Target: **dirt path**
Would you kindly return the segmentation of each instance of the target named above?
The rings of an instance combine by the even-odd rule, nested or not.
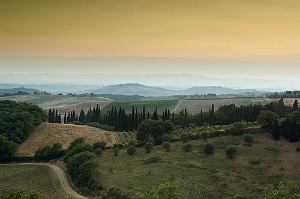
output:
[[[178,108],[180,107],[182,100],[179,100],[177,104],[173,110],[172,113],[175,113]]]
[[[50,168],[54,174],[59,180],[64,192],[68,195],[69,195],[75,199],[90,199],[84,196],[80,195],[71,188],[67,179],[65,172],[59,167],[58,166],[46,163],[21,163],[19,164],[14,164],[17,165],[40,165],[45,166]],[[15,165],[13,164],[5,164],[8,165]],[[4,164],[0,164],[0,166],[2,165]]]

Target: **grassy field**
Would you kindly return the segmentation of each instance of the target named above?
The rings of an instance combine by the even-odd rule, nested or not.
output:
[[[141,101],[115,101],[110,104],[103,109],[103,112],[105,112],[112,109],[110,108],[113,106],[119,108],[120,106],[125,109],[125,110],[127,113],[131,113],[132,109],[133,106],[139,110],[139,111],[142,110],[142,109],[145,104],[146,112],[148,112],[153,113],[157,105],[159,115],[160,114],[162,114],[162,112],[166,109],[170,109],[170,111],[173,110],[176,105],[178,101],[176,100],[143,100]]]
[[[19,102],[26,102],[35,104],[45,109],[53,108],[57,109],[60,114],[63,114],[66,110],[67,112],[73,110],[74,110],[79,113],[80,110],[82,109],[86,111],[91,107],[95,107],[98,103],[100,107],[103,108],[111,103],[114,100],[111,100],[99,97],[75,97],[63,95],[19,95],[21,96],[0,97],[0,100],[4,99],[13,100]]]
[[[158,184],[176,179],[181,182],[181,187],[186,194],[186,198],[229,198],[262,198],[263,188],[269,184],[275,184],[282,180],[293,180],[300,186],[300,170],[298,162],[300,157],[300,153],[296,152],[297,143],[289,143],[283,140],[277,142],[268,137],[268,135],[254,135],[255,139],[253,146],[244,146],[242,137],[235,137],[231,136],[214,138],[208,141],[215,144],[215,153],[210,156],[204,154],[203,150],[205,143],[203,140],[190,141],[193,147],[192,152],[186,153],[182,151],[182,143],[178,142],[172,143],[170,152],[163,151],[162,146],[155,146],[153,152],[146,155],[143,148],[137,148],[137,154],[129,157],[125,149],[121,150],[119,155],[114,158],[112,150],[105,151],[100,160],[99,178],[106,187],[117,187],[121,188],[133,196],[140,197],[147,190],[151,187]],[[229,145],[233,145],[237,147],[237,154],[235,159],[227,159],[224,150]],[[151,164],[145,164],[144,161],[152,157],[160,157],[161,161]],[[253,157],[262,159],[260,165],[253,165],[248,162]]]
[[[177,113],[186,108],[189,114],[190,113],[195,114],[200,113],[201,109],[201,107],[203,112],[208,112],[209,108],[211,108],[211,107],[213,103],[216,111],[220,106],[225,105],[233,104],[233,103],[237,106],[253,104],[259,104],[257,103],[265,104],[269,102],[271,102],[271,100],[269,101],[263,98],[230,98],[228,99],[213,99],[193,100],[182,100],[177,108],[176,107],[175,113]]]
[[[53,173],[49,167],[40,165],[0,165],[0,192],[5,191],[18,187],[25,191],[36,190],[43,194],[43,198],[48,199],[55,199],[62,198],[70,199],[74,198],[70,196],[63,191],[58,178],[53,175]]]
[[[85,138],[85,142],[92,144],[98,141],[103,141],[107,142],[108,146],[113,146],[117,141],[118,133],[106,131],[99,129],[87,126],[79,125],[71,125],[44,123],[42,123],[29,137],[24,143],[19,146],[18,151],[18,155],[33,155],[36,150],[47,145],[52,146],[52,144],[57,142],[61,143],[64,149],[68,147],[70,143],[75,139],[81,137]]]

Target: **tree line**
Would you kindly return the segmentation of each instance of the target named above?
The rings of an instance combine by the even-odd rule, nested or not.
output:
[[[18,102],[6,100],[1,100],[0,103],[0,162],[11,161],[12,157],[13,157],[17,150],[17,146],[25,141],[29,135],[33,132],[35,126],[38,126],[41,122],[46,121],[47,117],[46,113],[40,108],[38,106],[23,102]]]

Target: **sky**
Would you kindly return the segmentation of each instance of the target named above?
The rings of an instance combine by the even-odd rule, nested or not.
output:
[[[189,73],[217,77],[235,77],[298,80],[300,57],[300,0],[158,0],[91,0],[87,1],[77,0],[14,0],[8,1],[0,0],[0,74],[17,73],[58,73],[67,74],[98,73]]]

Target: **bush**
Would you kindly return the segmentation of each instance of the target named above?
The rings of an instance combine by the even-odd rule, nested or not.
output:
[[[226,156],[231,159],[234,158],[235,158],[236,152],[237,152],[237,148],[234,146],[228,146],[225,151],[226,152]]]
[[[211,143],[207,143],[204,147],[204,153],[208,155],[210,155],[214,153],[214,145]]]
[[[158,187],[154,187],[150,190],[144,193],[144,199],[183,199],[184,197],[179,185],[179,181],[171,181],[173,182],[168,182],[160,184]]]
[[[95,153],[97,157],[100,157],[102,154],[102,150],[103,149],[99,148],[95,150]]]
[[[127,151],[128,155],[132,155],[136,153],[136,148],[133,146],[128,146]]]
[[[148,164],[155,163],[161,161],[161,157],[153,157],[146,159],[144,162],[144,164]]]
[[[250,164],[253,165],[259,165],[261,163],[261,159],[257,157],[251,157],[249,161]]]
[[[183,142],[187,142],[189,139],[189,135],[186,133],[184,133],[180,135],[180,137]]]
[[[151,152],[153,148],[153,143],[151,142],[147,142],[144,147],[145,149],[145,151],[147,154]]]
[[[136,140],[131,140],[128,142],[128,146],[134,146],[134,147],[138,144]]]
[[[187,143],[183,145],[182,148],[184,152],[191,152],[192,150],[192,145],[188,143]]]
[[[263,194],[264,195],[264,199],[288,199],[286,198],[293,199],[300,199],[300,195],[295,193],[296,192],[298,188],[296,184],[292,182],[284,183],[282,182],[281,181],[277,187],[273,186],[275,185],[270,185],[264,189]]]
[[[106,150],[107,146],[106,148],[107,143],[103,141],[100,141],[93,144],[93,149],[99,149]]]
[[[201,134],[201,138],[206,142],[208,138],[208,133],[206,132],[202,132]]]
[[[254,139],[252,135],[246,134],[245,133],[244,138],[245,145],[249,146],[253,146],[252,145],[254,141]]]
[[[171,142],[172,138],[172,136],[168,134],[165,134],[161,136],[161,140],[163,143],[169,141],[167,142]]]
[[[170,151],[170,143],[171,142],[167,141],[163,143],[163,149],[166,151]]]
[[[118,156],[119,152],[119,148],[114,148],[113,150],[114,156]]]
[[[55,143],[51,146],[53,147],[47,146],[46,146],[37,150],[35,153],[34,158],[37,161],[47,161],[60,158],[65,155],[65,150],[62,149],[62,145],[59,143]]]

